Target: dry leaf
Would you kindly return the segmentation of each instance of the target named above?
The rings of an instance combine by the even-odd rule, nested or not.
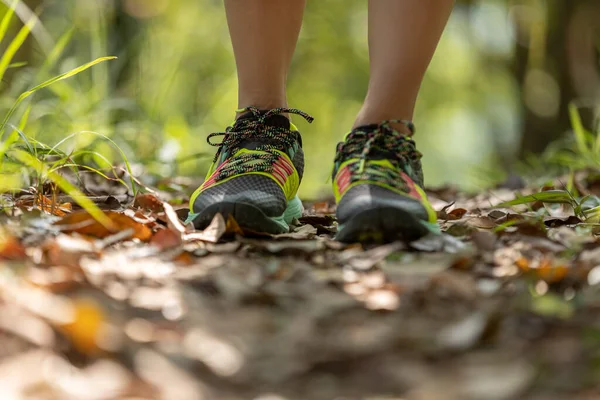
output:
[[[20,260],[25,258],[26,254],[25,249],[16,238],[7,234],[0,230],[0,259],[13,260]]]
[[[137,207],[155,212],[155,213],[162,212],[164,209],[162,201],[157,198],[154,194],[148,193],[138,194],[135,199],[134,206]]]
[[[200,232],[195,232],[182,235],[184,242],[198,241],[202,241],[212,243],[217,243],[225,233],[227,228],[225,221],[223,217],[219,212],[213,218],[210,224],[204,230]]]
[[[118,232],[130,229],[131,233],[130,237],[145,241],[149,240],[152,235],[151,230],[145,225],[122,213],[111,211],[106,211],[105,214],[113,223],[118,228],[114,231],[109,230],[97,221],[85,210],[74,212],[54,224],[59,226],[61,231],[67,233],[75,232],[84,235],[99,238],[106,238]]]
[[[457,208],[448,213],[448,216],[452,217],[449,219],[459,219],[463,217],[467,212],[467,210],[463,208]]]
[[[172,229],[182,234],[186,233],[186,228],[180,220],[177,213],[171,205],[165,202],[163,205],[168,226]]]
[[[155,246],[161,250],[165,250],[177,247],[183,243],[182,236],[179,232],[174,231],[170,229],[162,229],[155,233],[149,243]]]
[[[244,235],[244,231],[243,230],[239,225],[233,216],[233,215],[229,214],[227,218],[226,227],[225,233],[230,233],[243,236]]]

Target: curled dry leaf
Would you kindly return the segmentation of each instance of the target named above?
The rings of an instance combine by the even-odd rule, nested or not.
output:
[[[182,237],[185,242],[202,241],[212,243],[217,243],[226,232],[227,228],[227,225],[223,217],[219,212],[213,218],[210,224],[203,231],[184,234]]]
[[[20,260],[26,257],[25,249],[18,240],[14,237],[5,233],[0,229],[0,259],[11,260]]]
[[[171,205],[165,202],[163,206],[165,214],[169,228],[174,230],[182,234],[186,234],[186,228],[180,220],[177,213]]]
[[[108,229],[97,221],[87,212],[83,210],[82,211],[74,212],[58,221],[55,224],[63,233],[71,233],[75,232],[79,234],[99,238],[106,238],[120,231],[131,229],[131,238],[136,238],[142,241],[146,241],[150,239],[152,235],[150,228],[145,225],[122,213],[111,211],[104,212],[117,228],[113,231]]]

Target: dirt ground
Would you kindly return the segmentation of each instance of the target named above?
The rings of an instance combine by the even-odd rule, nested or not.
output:
[[[134,203],[116,195],[97,196],[93,199],[106,210],[116,229],[108,229],[74,206],[71,199],[28,194],[3,199],[7,211],[0,228],[0,399],[168,399],[288,399],[533,400],[600,399],[600,253],[598,224],[583,219],[567,207],[540,202],[512,207],[498,205],[515,197],[515,190],[501,189],[469,196],[448,188],[430,192],[444,235],[431,235],[416,242],[375,246],[345,245],[334,240],[336,225],[331,202],[308,203],[303,217],[291,233],[272,237],[242,231],[233,220],[217,216],[210,227],[200,233],[184,223],[186,205],[161,191],[136,195]],[[524,188],[522,195],[536,190]]]

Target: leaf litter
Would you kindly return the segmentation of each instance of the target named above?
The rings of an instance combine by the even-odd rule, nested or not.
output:
[[[233,218],[217,215],[203,232],[183,222],[186,203],[175,205],[161,199],[163,191],[150,189],[133,197],[121,187],[118,194],[129,199],[107,208],[105,196],[112,196],[108,186],[87,181],[112,224],[105,226],[58,194],[20,195],[9,202],[0,229],[0,389],[10,398],[89,399],[282,399],[387,398],[463,400],[475,399],[600,399],[597,365],[600,361],[600,294],[600,248],[594,207],[598,205],[594,185],[578,174],[581,198],[555,187],[523,188],[518,196],[505,188],[470,196],[448,187],[430,193],[444,234],[427,236],[415,242],[365,246],[335,242],[335,205],[330,201],[311,203],[289,233],[274,236],[244,231]],[[167,198],[185,198],[179,183]]]

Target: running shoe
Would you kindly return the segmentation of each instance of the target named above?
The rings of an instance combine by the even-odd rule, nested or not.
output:
[[[304,169],[304,156],[301,136],[297,129],[284,114],[297,114],[312,123],[313,118],[300,110],[287,108],[265,110],[249,107],[238,111],[242,115],[224,132],[214,133],[208,136],[208,143],[219,148],[203,184],[195,192],[190,199],[191,211],[189,221],[193,221],[196,228],[204,229],[218,212],[226,218],[231,215],[243,230],[276,234],[288,232],[291,221],[302,216],[303,206],[297,195]],[[221,143],[213,143],[211,139],[218,136],[223,136]]]
[[[377,124],[362,126],[351,131],[337,147],[333,173],[333,188],[337,204],[338,231],[336,239],[343,242],[388,242],[398,240],[409,242],[417,239],[431,232],[439,232],[435,212],[429,203],[423,188],[423,174],[420,160],[422,156],[416,149],[415,144],[411,137],[414,132],[414,126],[410,121],[392,120]],[[411,134],[405,135],[392,128],[392,123],[401,123],[407,126]]]

